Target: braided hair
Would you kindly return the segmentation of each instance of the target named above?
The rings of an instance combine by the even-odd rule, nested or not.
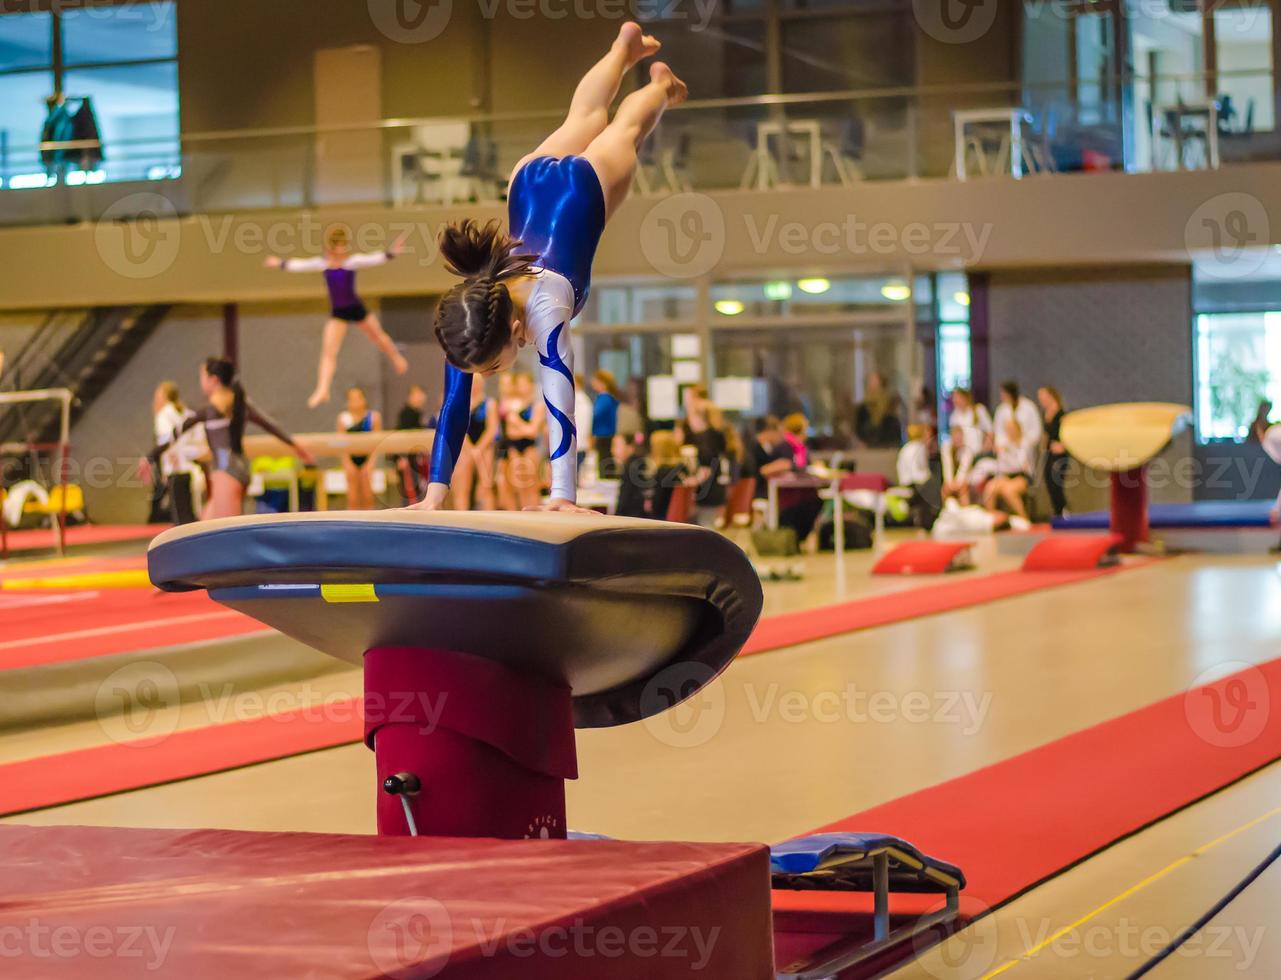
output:
[[[447,225],[440,234],[439,249],[449,271],[464,278],[443,296],[436,311],[434,329],[448,361],[460,370],[473,371],[494,361],[511,340],[513,301],[505,281],[528,273],[536,256],[520,252],[521,243],[504,233],[496,220],[482,226],[469,218],[459,223]]]

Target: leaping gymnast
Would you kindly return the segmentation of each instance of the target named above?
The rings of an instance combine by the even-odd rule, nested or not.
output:
[[[547,414],[552,475],[550,496],[543,509],[588,513],[576,505],[577,466],[573,356],[569,336],[570,322],[586,301],[594,255],[603,227],[628,194],[636,171],[638,147],[653,129],[666,108],[684,101],[687,89],[665,63],[652,64],[649,84],[625,96],[611,121],[608,112],[626,72],[658,51],[660,43],[631,22],[624,24],[609,51],[578,83],[565,122],[514,168],[508,187],[509,235],[495,221],[483,227],[470,219],[443,229],[439,247],[450,271],[464,279],[442,298],[435,317],[435,333],[447,356],[445,393],[426,495],[415,507],[432,510],[442,507],[468,429],[473,374],[488,376],[510,369],[521,347],[534,343],[540,363],[540,381]]]
[[[327,234],[324,255],[310,258],[285,258],[270,255],[264,263],[270,268],[294,272],[323,272],[331,307],[330,317],[325,325],[316,386],[308,401],[310,409],[329,401],[339,353],[349,325],[356,324],[390,361],[397,374],[406,374],[408,362],[382,327],[377,316],[367,310],[356,291],[355,278],[358,270],[384,264],[403,252],[403,240],[399,239],[385,252],[351,254],[348,232],[343,227],[335,227]]]

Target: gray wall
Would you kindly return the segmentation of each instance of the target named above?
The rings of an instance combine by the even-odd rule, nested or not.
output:
[[[1000,271],[990,274],[990,366],[994,400],[1001,382],[1013,378],[1030,397],[1042,383],[1059,387],[1069,410],[1120,401],[1156,401],[1193,404],[1193,355],[1190,269],[1186,266],[1135,266],[1118,269]],[[1152,467],[1152,497],[1160,502],[1192,500],[1197,487],[1183,475],[1193,450],[1190,433],[1178,437]],[[1100,475],[1074,471],[1068,502],[1071,510],[1096,510],[1106,505],[1108,487]]]

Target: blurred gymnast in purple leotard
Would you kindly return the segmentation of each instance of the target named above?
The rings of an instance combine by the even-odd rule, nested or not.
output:
[[[345,229],[337,226],[327,234],[324,256],[309,258],[283,258],[271,255],[266,261],[268,267],[293,272],[323,272],[331,304],[330,318],[325,325],[316,387],[307,403],[313,408],[329,399],[339,353],[349,325],[356,324],[390,360],[396,373],[404,375],[409,364],[382,327],[376,315],[368,311],[356,292],[355,285],[356,271],[386,263],[402,252],[402,242],[398,240],[387,252],[351,254],[348,235]]]
[[[687,89],[665,63],[652,64],[649,83],[625,96],[611,121],[608,112],[626,72],[657,52],[660,43],[631,22],[624,24],[609,51],[578,83],[565,122],[512,170],[508,196],[509,235],[494,222],[484,228],[469,220],[445,228],[439,246],[450,270],[464,279],[440,300],[434,327],[447,359],[444,400],[432,456],[431,481],[419,509],[441,508],[468,428],[473,374],[490,375],[510,369],[521,347],[533,343],[538,355],[552,469],[551,492],[544,509],[575,511],[577,475],[573,357],[569,334],[570,322],[586,301],[595,249],[607,220],[624,200],[633,182],[639,145],[653,129],[666,108],[684,101]]]

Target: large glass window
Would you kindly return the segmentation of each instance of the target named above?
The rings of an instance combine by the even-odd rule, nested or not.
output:
[[[1223,124],[1230,132],[1249,132],[1275,129],[1275,114],[1272,72],[1272,13],[1268,4],[1262,1],[1257,3],[1224,5],[1214,11],[1218,94],[1225,116]]]
[[[180,173],[180,156],[176,13],[173,0],[101,5],[53,12],[0,14],[0,87],[5,97],[0,103],[0,186],[11,188],[42,186],[61,180],[74,184],[107,180],[163,179]],[[96,129],[101,154],[83,149],[40,151],[40,143],[91,140]],[[54,96],[62,96],[61,106],[53,105]]]
[[[1197,429],[1201,439],[1239,439],[1245,437],[1261,401],[1267,399],[1281,405],[1281,311],[1203,314],[1196,317],[1197,389]]]

